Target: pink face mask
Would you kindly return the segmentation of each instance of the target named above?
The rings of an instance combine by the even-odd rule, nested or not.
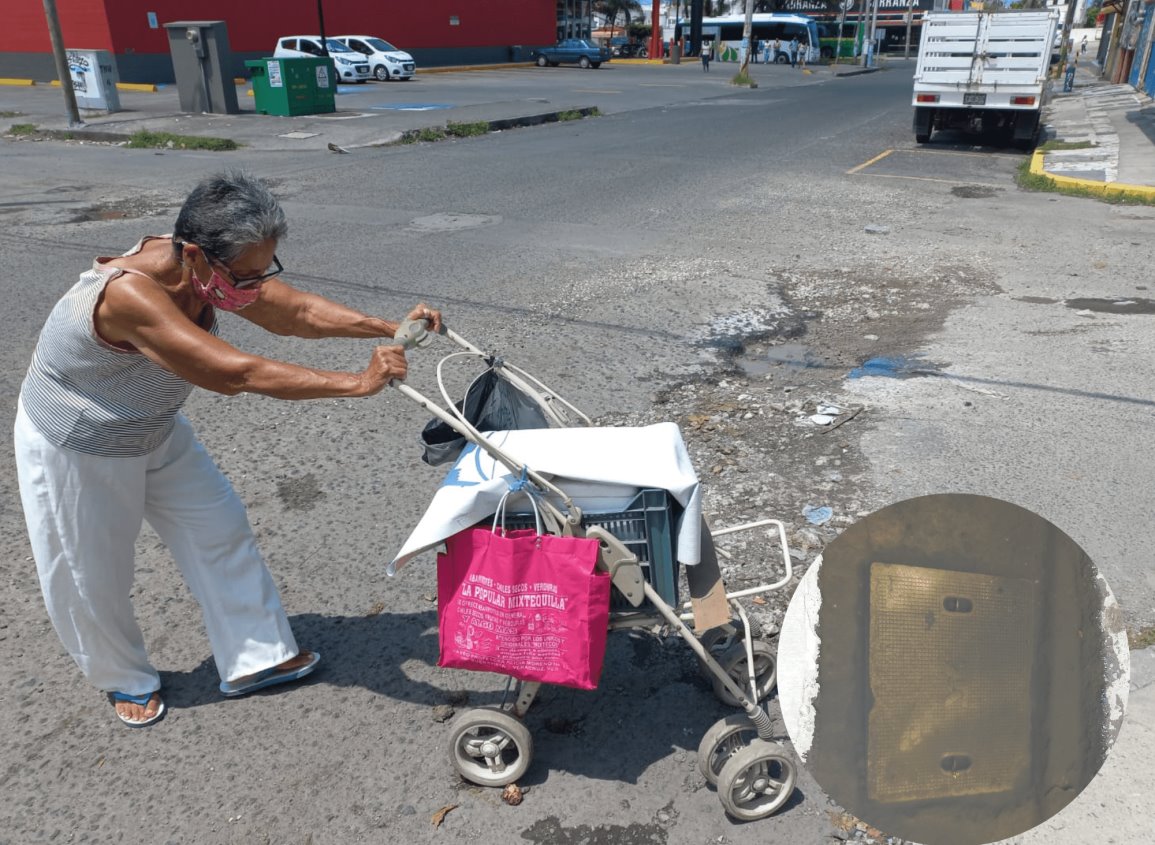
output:
[[[230,312],[238,311],[252,304],[257,300],[260,290],[258,284],[250,288],[238,289],[225,278],[214,270],[208,282],[201,282],[197,276],[195,270],[191,272],[194,293],[204,302]]]

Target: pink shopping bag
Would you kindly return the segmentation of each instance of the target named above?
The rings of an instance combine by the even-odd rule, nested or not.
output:
[[[472,527],[446,540],[447,552],[438,556],[438,588],[440,653],[439,666],[501,673],[518,679],[586,689],[596,689],[602,666],[607,636],[611,579],[608,574],[595,570],[599,543],[594,539],[541,535],[532,529],[506,531]]]

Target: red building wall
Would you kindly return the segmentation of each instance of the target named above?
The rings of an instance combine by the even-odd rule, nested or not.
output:
[[[43,0],[3,0],[3,25],[0,29],[0,52],[50,52],[51,48],[44,8]],[[77,49],[112,49],[112,41],[103,0],[55,0],[65,46]]]
[[[223,20],[227,22],[230,45],[235,52],[271,53],[278,36],[318,33],[317,4],[311,0],[199,0],[195,4],[184,0],[56,0],[66,48],[109,49],[118,54],[169,53],[164,23],[179,20]],[[540,45],[554,42],[556,29],[556,0],[419,0],[415,3],[362,0],[323,0],[326,34],[370,34],[386,38],[403,49],[473,48],[515,44]],[[0,29],[0,53],[47,53],[51,51],[42,0],[3,0],[3,25]],[[160,28],[150,30],[147,12],[155,12]],[[450,24],[451,16],[456,16],[458,24]]]

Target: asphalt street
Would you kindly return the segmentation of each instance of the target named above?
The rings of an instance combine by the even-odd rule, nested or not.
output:
[[[288,212],[291,234],[278,251],[289,281],[373,313],[397,317],[420,298],[440,306],[456,331],[532,370],[594,416],[648,413],[660,391],[687,381],[714,386],[735,372],[721,339],[753,360],[775,346],[784,314],[829,367],[778,374],[773,386],[867,406],[862,418],[839,430],[865,469],[844,480],[868,511],[925,492],[976,492],[1009,500],[1049,518],[1085,548],[1118,597],[1130,629],[1155,626],[1149,479],[1151,313],[1106,313],[1092,301],[1147,297],[1152,210],[1018,191],[1012,177],[1024,155],[957,138],[918,151],[910,131],[909,72],[789,78],[770,67],[757,91],[729,88],[718,64],[707,81],[699,68],[640,68],[458,75],[459,106],[541,98],[556,106],[597,105],[606,116],[436,143],[359,149],[342,156],[315,147],[215,154],[45,142],[0,142],[0,256],[6,272],[3,417],[13,419],[17,389],[45,314],[93,257],[124,251],[143,234],[167,232],[186,190],[204,173],[239,165],[269,179]],[[147,530],[138,546],[137,615],[162,678],[170,715],[150,731],[127,732],[63,654],[43,611],[14,484],[0,488],[0,786],[0,841],[314,842],[762,843],[771,839],[819,845],[836,833],[827,799],[803,771],[796,796],[775,818],[745,826],[728,820],[694,762],[700,736],[725,714],[682,643],[640,635],[612,636],[601,688],[591,693],[549,689],[529,713],[536,746],[525,803],[506,807],[496,792],[462,785],[446,758],[446,730],[433,711],[468,690],[471,707],[501,700],[501,678],[437,669],[435,582],[431,558],[387,579],[383,568],[422,513],[441,476],[420,463],[416,435],[428,416],[394,391],[366,400],[290,402],[195,393],[187,414],[243,498],[302,645],[323,652],[325,664],[307,684],[235,701],[221,700],[197,608],[160,543]],[[370,351],[364,342],[277,339],[226,317],[223,336],[252,352],[331,369],[361,369]],[[1105,795],[1093,795],[1093,829],[1124,843],[1150,832],[1133,802],[1154,787],[1139,746]],[[947,377],[847,379],[852,367],[874,354],[920,355]],[[707,485],[707,512],[723,525],[754,514],[719,508],[728,476]],[[414,353],[410,385],[433,392],[435,355]],[[1087,828],[1065,821],[1039,841],[1078,845]],[[791,498],[766,503],[793,526],[805,523]],[[815,491],[818,470],[785,481],[802,496]],[[11,449],[2,449],[0,471],[13,478]],[[764,393],[771,383],[749,378],[741,389]],[[770,478],[774,464],[747,467]]]

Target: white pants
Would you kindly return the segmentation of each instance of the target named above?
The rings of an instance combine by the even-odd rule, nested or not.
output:
[[[100,457],[62,448],[46,440],[19,407],[14,430],[15,453],[22,501],[45,604],[59,637],[89,682],[101,690],[139,695],[160,689],[159,676],[147,658],[142,633],[135,619],[130,597],[134,576],[134,545],[145,519],[167,545],[201,609],[220,678],[227,681],[274,666],[299,652],[274,584],[259,551],[241,501],[193,433],[187,420],[178,414],[173,432],[153,453],[138,457]]]

